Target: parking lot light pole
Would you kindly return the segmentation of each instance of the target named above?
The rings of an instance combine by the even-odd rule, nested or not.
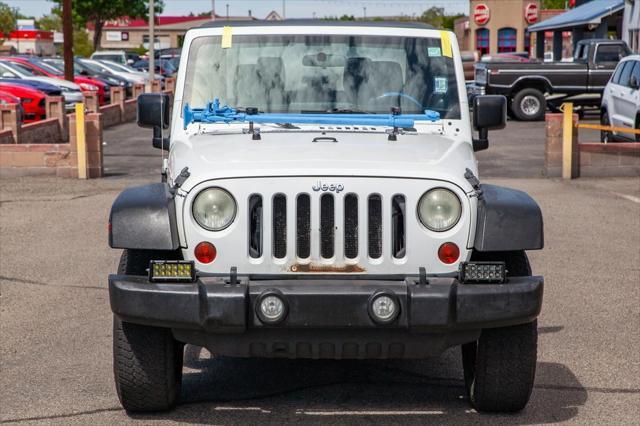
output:
[[[149,0],[149,59],[148,63],[149,67],[149,79],[151,83],[155,78],[155,30],[155,7],[154,0]]]
[[[64,0],[62,6],[63,34],[64,39],[63,44],[64,70],[64,76],[66,80],[73,82],[74,80],[74,69],[73,46],[73,33],[72,10],[71,6],[72,0]]]

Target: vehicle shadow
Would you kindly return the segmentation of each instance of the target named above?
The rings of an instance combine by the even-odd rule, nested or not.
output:
[[[559,363],[538,362],[537,381],[530,403],[523,412],[511,415],[495,415],[479,414],[468,405],[463,383],[459,349],[451,348],[442,357],[416,361],[332,361],[265,359],[237,359],[211,356],[207,350],[188,345],[185,350],[182,401],[176,409],[168,413],[133,417],[137,419],[150,420],[168,419],[180,422],[193,422],[203,424],[248,424],[306,422],[328,424],[336,423],[423,424],[427,422],[467,424],[482,422],[517,424],[536,424],[557,422],[572,419],[587,400],[587,392],[569,368]]]

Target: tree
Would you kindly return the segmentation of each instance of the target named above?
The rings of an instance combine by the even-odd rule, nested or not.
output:
[[[438,7],[433,6],[423,12],[421,16],[417,19],[420,21],[431,25],[437,28],[443,28],[445,16],[444,12],[444,8]]]
[[[17,10],[8,6],[8,5],[3,2],[0,2],[0,31],[4,37],[8,36],[16,27]]]
[[[62,31],[62,20],[60,16],[54,13],[44,16],[37,20],[37,25],[39,29],[47,31],[58,31],[58,32]]]
[[[565,9],[566,4],[569,3],[565,0],[542,0],[542,9]]]
[[[76,25],[84,27],[88,23],[92,24],[94,29],[93,48],[98,49],[104,26],[108,21],[124,17],[137,18],[148,18],[148,0],[73,0],[73,14]],[[155,0],[155,9],[156,13],[161,13],[163,9],[164,4],[163,0]],[[60,13],[60,7],[63,0],[52,0],[60,6],[56,8],[55,13]]]

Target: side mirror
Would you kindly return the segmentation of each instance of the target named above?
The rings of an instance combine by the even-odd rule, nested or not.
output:
[[[137,125],[144,128],[151,128],[158,127],[164,129],[168,129],[170,124],[170,119],[171,103],[169,94],[163,93],[145,93],[139,95],[137,99]]]
[[[506,97],[499,95],[482,95],[473,98],[473,126],[479,133],[478,139],[473,138],[473,145],[474,151],[480,151],[488,148],[488,130],[502,129],[506,126],[507,116],[507,102]]]
[[[137,101],[137,122],[140,127],[147,128],[153,128],[153,136],[152,143],[153,147],[169,151],[169,139],[162,136],[162,129],[169,129],[171,110],[171,98],[169,94],[163,93],[145,93],[139,95]]]
[[[636,90],[640,89],[640,82],[636,76],[634,75],[633,74],[630,78],[629,83],[629,87],[634,90]]]

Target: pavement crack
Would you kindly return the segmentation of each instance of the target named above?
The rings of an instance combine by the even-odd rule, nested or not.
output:
[[[123,411],[122,407],[111,407],[109,408],[97,409],[71,413],[67,413],[47,416],[40,416],[20,418],[2,420],[0,423],[16,423],[32,421],[53,420],[55,419],[68,418],[86,415],[96,414],[108,412]]]
[[[64,284],[55,284],[37,281],[19,278],[11,277],[4,276],[0,275],[0,281],[5,281],[10,283],[19,284],[25,284],[43,286],[53,287],[60,288],[58,287],[67,288],[81,289],[102,290],[107,290],[107,288],[98,286],[80,286]]]

